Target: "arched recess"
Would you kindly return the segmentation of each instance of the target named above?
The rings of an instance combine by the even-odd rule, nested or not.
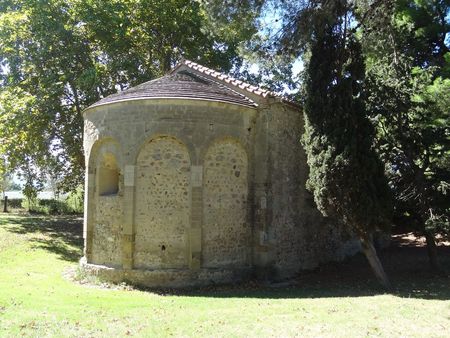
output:
[[[178,268],[187,267],[187,231],[190,225],[190,158],[186,146],[175,138],[167,136],[159,136],[151,139],[144,144],[138,155],[136,163],[135,214],[135,240],[134,263],[135,268],[153,269],[158,268]]]
[[[97,168],[97,172],[98,192],[99,196],[110,196],[117,195],[119,190],[119,170],[116,159],[115,154],[109,153],[102,154],[100,162]]]
[[[204,162],[204,181],[203,196],[204,218],[202,234],[202,267],[245,266],[249,264],[251,243],[251,230],[247,220],[248,177],[248,161],[246,152],[239,142],[233,139],[223,139],[212,144],[205,155]]]
[[[111,139],[106,139],[97,142],[91,151],[88,170],[89,178],[93,182],[88,182],[88,222],[93,225],[88,227],[88,241],[90,248],[90,257],[89,262],[97,264],[115,267],[121,266],[121,224],[123,212],[122,207],[122,197],[120,191],[120,152],[118,143]]]

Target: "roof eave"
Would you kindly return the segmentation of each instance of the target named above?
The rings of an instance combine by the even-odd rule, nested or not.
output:
[[[189,101],[198,101],[213,102],[217,102],[226,104],[230,105],[234,105],[247,108],[252,110],[257,109],[258,105],[256,103],[253,105],[247,105],[236,102],[231,102],[231,101],[211,99],[201,98],[179,97],[168,97],[162,96],[160,97],[146,97],[132,98],[128,98],[96,104],[91,105],[82,111],[82,115],[84,116],[86,112],[92,109],[99,107],[121,103],[125,102],[138,101],[164,100]]]

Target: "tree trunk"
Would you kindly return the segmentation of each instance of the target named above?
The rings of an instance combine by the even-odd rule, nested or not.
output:
[[[424,231],[425,239],[426,237],[427,246],[427,250],[429,258],[429,261],[432,269],[437,272],[441,271],[441,268],[439,262],[437,253],[437,249],[434,235],[430,232],[428,231]]]
[[[382,265],[379,259],[371,238],[369,237],[361,237],[360,239],[363,253],[364,253],[376,277],[382,286],[387,289],[391,289],[391,285]]]

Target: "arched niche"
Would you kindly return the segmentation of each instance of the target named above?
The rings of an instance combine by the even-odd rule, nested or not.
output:
[[[123,213],[122,206],[122,199],[120,193],[120,149],[118,143],[111,139],[103,139],[94,144],[90,155],[88,173],[89,173],[88,192],[88,228],[88,237],[87,242],[90,243],[90,257],[89,261],[93,263],[113,267],[118,267],[122,265],[121,234],[121,225]]]
[[[245,266],[249,264],[251,242],[250,244],[251,230],[247,220],[248,176],[248,161],[246,151],[236,139],[222,139],[214,142],[207,151],[204,158],[203,203],[202,258],[202,266],[209,268],[232,266]]]
[[[158,268],[183,268],[187,266],[187,234],[190,224],[190,157],[186,146],[174,137],[166,136],[157,136],[145,142],[138,155],[136,163],[135,212],[135,240],[134,263],[135,268],[151,269]]]
[[[119,169],[117,163],[116,157],[111,152],[102,154],[100,162],[97,169],[98,185],[98,195],[103,196],[116,195],[119,190]]]

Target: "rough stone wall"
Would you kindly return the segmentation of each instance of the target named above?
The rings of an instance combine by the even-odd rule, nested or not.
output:
[[[93,231],[93,236],[92,259],[93,263],[114,267],[121,266],[121,252],[120,247],[121,231],[120,227],[121,205],[120,196],[99,196],[96,205],[96,219]]]
[[[251,230],[247,220],[248,174],[248,163],[246,151],[235,141],[231,140],[222,140],[211,145],[205,156],[204,165],[204,187],[203,194],[204,216],[202,248],[202,267],[240,266],[248,265],[250,256]]]
[[[279,104],[275,104],[270,108],[269,125],[269,195],[268,199],[269,209],[269,234],[273,247],[273,259],[277,276],[281,278],[290,276],[303,269],[309,269],[315,267],[322,262],[342,259],[348,253],[355,251],[342,229],[330,220],[323,217],[316,208],[312,197],[306,189],[308,170],[305,153],[300,143],[300,138],[303,131],[303,119],[301,111]]]
[[[87,262],[115,266],[122,251],[122,269],[145,269],[152,272],[178,268],[195,272],[231,270],[249,266],[274,268],[280,278],[291,276],[302,269],[312,268],[323,262],[341,258],[356,247],[349,244],[339,228],[320,215],[305,188],[307,170],[306,157],[299,142],[302,129],[302,113],[278,103],[267,105],[263,102],[258,110],[215,102],[187,101],[142,100],[134,102],[125,102],[95,108],[85,114],[85,146],[88,155],[93,145],[112,138],[121,147],[117,152],[111,150],[117,157],[120,177],[125,183],[117,196],[92,197],[92,167],[88,171],[89,206],[95,211],[86,217],[85,236],[94,240],[94,258]],[[120,225],[122,240],[107,241]],[[117,253],[105,246],[109,243],[117,248]],[[155,135],[170,135],[174,137],[159,137]]]
[[[121,268],[125,270],[133,270],[157,271],[177,269],[195,271],[204,271],[201,264],[202,256],[203,203],[203,169],[205,154],[213,142],[227,138],[237,140],[244,149],[249,149],[252,135],[251,124],[257,113],[256,109],[219,102],[195,100],[176,100],[155,99],[122,102],[93,108],[84,113],[85,123],[84,143],[86,158],[91,159],[90,153],[96,153],[98,147],[113,142],[117,147],[108,147],[108,151],[116,155],[121,184],[119,191],[122,213],[113,216],[121,228],[121,241],[117,245],[117,252],[121,254]],[[96,217],[98,194],[94,193],[95,187],[94,166],[89,164],[86,177],[86,208],[84,233],[87,263],[97,263],[92,260],[93,232],[96,227]],[[171,159],[166,159],[166,146],[176,153],[182,154],[182,158],[188,161],[187,166],[177,167]],[[249,266],[241,267],[230,266],[229,271],[236,271],[236,279],[245,269],[249,274]],[[179,196],[165,196],[166,190],[160,187],[168,187],[167,193],[176,191]],[[151,160],[151,155],[159,156],[161,160]],[[154,142],[162,142],[161,146],[149,144]],[[163,200],[168,201],[168,205],[160,204]],[[211,269],[218,272],[222,269]]]
[[[190,217],[190,191],[189,187],[190,171],[190,160],[186,147],[176,140],[168,137],[161,137],[148,141],[141,150],[137,160],[136,175],[135,242],[134,264],[136,268],[178,268],[186,266],[186,232],[189,227]]]
[[[93,219],[94,225],[92,229],[92,250],[92,263],[104,265],[111,267],[121,267],[121,234],[122,204],[122,196],[119,190],[119,169],[117,165],[117,160],[115,155],[119,150],[113,142],[105,142],[100,145],[96,152],[92,153],[91,163],[94,167],[94,182],[95,188],[91,197],[96,201],[91,207],[94,216]],[[107,177],[107,184],[115,185],[114,191],[110,191],[102,196],[101,185],[105,183],[104,170],[105,167],[117,174],[113,177]]]

